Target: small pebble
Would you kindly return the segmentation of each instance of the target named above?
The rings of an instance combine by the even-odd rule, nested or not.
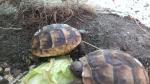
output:
[[[6,62],[2,64],[1,67],[5,68],[9,67],[9,66]]]
[[[4,79],[2,78],[4,77],[0,76],[0,80]]]
[[[0,69],[0,75],[3,75],[4,70],[1,66]]]
[[[10,68],[5,68],[4,72],[5,74],[9,74],[10,72]]]
[[[0,77],[0,84],[9,84],[9,81],[1,76]]]
[[[10,75],[6,75],[3,77],[9,81],[13,81],[14,79],[14,77]]]
[[[14,77],[17,77],[21,72],[21,70],[19,69],[14,69],[12,70],[11,71],[11,75],[12,73]]]
[[[29,70],[30,70],[36,67],[36,65],[31,65],[30,67],[29,65]]]

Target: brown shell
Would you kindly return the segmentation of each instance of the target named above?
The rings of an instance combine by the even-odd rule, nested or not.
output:
[[[133,57],[132,57],[128,54],[120,51],[114,50],[98,50],[93,52],[92,52],[88,54],[86,60],[80,59],[83,63],[84,61],[83,73],[82,71],[83,83],[86,84],[149,84],[149,79],[148,74],[147,72],[139,61]]]
[[[32,43],[32,54],[36,56],[42,57],[57,56],[66,54],[70,52],[71,51],[80,44],[81,40],[81,36],[78,30],[66,24],[53,24],[45,26],[43,28],[36,32],[33,38]]]

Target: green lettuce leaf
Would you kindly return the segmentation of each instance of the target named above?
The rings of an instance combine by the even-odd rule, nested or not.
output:
[[[27,75],[26,75],[21,79],[21,83],[19,84],[68,84],[75,79],[75,78],[71,72],[69,68],[69,64],[70,65],[72,61],[70,57],[69,59],[69,56],[64,56],[66,57],[62,57],[52,58],[51,57],[50,62],[44,63],[37,67],[29,71]]]

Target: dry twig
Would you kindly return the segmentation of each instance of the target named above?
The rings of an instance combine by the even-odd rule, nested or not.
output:
[[[6,28],[0,27],[0,29],[7,30],[22,30],[22,28],[11,28],[13,27]]]

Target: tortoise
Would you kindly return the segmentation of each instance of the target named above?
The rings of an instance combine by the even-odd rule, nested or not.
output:
[[[149,79],[147,71],[146,71],[141,63],[137,59],[126,53],[122,51],[116,50],[104,49],[100,49],[102,50],[97,50],[89,53],[85,56],[79,59],[79,61],[75,61],[70,65],[70,69],[73,73],[75,75],[78,77],[81,77],[82,79],[83,84],[149,84]]]
[[[81,42],[82,38],[81,37],[81,32],[74,28],[66,24],[50,24],[52,25],[47,25],[43,27],[44,28],[38,30],[34,35],[32,42],[32,54],[39,57],[44,57],[57,56],[64,55],[70,52],[76,48]]]

